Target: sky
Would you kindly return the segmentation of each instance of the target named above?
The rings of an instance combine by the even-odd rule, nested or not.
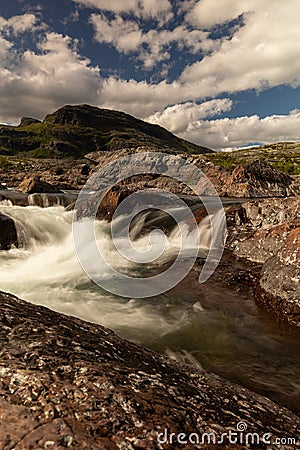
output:
[[[119,110],[164,127],[175,134],[192,142],[218,150],[225,150],[256,144],[300,140],[300,0],[52,0],[0,0],[0,123],[17,124],[24,115],[41,119],[65,104],[90,104],[100,107]]]

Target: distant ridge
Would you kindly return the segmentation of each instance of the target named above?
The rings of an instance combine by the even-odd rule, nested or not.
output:
[[[0,155],[17,155],[48,158],[81,157],[88,153],[95,151],[113,151],[127,148],[148,147],[163,151],[170,150],[174,153],[189,153],[197,154],[212,153],[211,149],[193,144],[183,139],[179,138],[160,126],[148,123],[123,112],[99,108],[85,104],[83,105],[67,105],[46,116],[43,122],[26,117],[22,118],[21,122],[17,127],[0,125]]]

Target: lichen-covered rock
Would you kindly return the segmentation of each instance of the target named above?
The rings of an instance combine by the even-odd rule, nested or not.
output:
[[[287,221],[282,224],[260,229],[254,232],[246,239],[238,242],[234,250],[235,255],[255,262],[262,263],[266,262],[268,258],[276,255],[277,251],[283,246],[291,231],[292,230],[300,226],[300,219],[289,221]]]
[[[250,260],[262,263],[275,254],[278,249],[284,244],[290,230],[298,226],[300,219],[300,196],[281,199],[283,198],[272,198],[264,200],[252,200],[241,205],[227,208],[226,214],[227,218],[228,234],[227,245],[234,253],[237,256],[246,258]]]
[[[289,232],[284,244],[273,257],[269,258],[264,264],[256,293],[257,301],[270,311],[283,318],[293,325],[300,326],[300,226]]]
[[[200,449],[216,448],[216,444],[201,441],[203,433],[214,433],[219,439],[223,433],[237,430],[237,424],[242,421],[247,425],[247,432],[258,433],[262,437],[269,432],[267,440],[274,442],[275,437],[295,439],[295,444],[283,447],[290,450],[299,446],[299,433],[300,419],[294,414],[265,398],[197,368],[178,364],[140,346],[120,338],[111,331],[100,326],[60,314],[43,307],[30,304],[8,294],[0,293],[0,340],[1,344],[0,361],[0,449],[61,449],[65,448],[88,449],[158,449],[167,448]],[[178,444],[175,437],[172,444],[160,444],[157,439],[164,441],[165,429],[169,437],[173,433],[194,434],[194,443]],[[223,449],[246,449],[245,445],[232,445],[224,438]],[[260,441],[259,448],[264,449],[281,447]],[[250,441],[248,448],[258,449],[258,444]],[[199,437],[198,445],[195,435]]]
[[[244,198],[251,197],[285,197],[291,195],[298,195],[300,192],[294,183],[294,179],[288,175],[275,169],[272,165],[263,161],[256,160],[250,163],[236,167],[224,185],[223,194],[232,197],[240,197]]]
[[[0,214],[0,250],[8,250],[13,246],[18,246],[18,239],[16,227],[13,219],[5,214],[4,215],[1,211]]]
[[[300,226],[300,196],[282,199],[278,198],[251,201],[236,207],[230,207],[227,211],[228,234],[227,247],[237,256],[255,262],[264,264],[259,280],[255,295],[257,302],[268,310],[273,312],[277,317],[300,327],[300,274],[299,251],[300,245],[298,237]]]

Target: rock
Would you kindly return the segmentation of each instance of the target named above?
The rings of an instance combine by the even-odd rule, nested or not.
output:
[[[0,250],[8,250],[13,246],[18,246],[18,239],[16,227],[13,219],[5,214],[4,215],[1,211],[0,214]]]
[[[89,175],[91,169],[89,165],[87,164],[83,164],[81,167],[81,175]]]
[[[223,194],[230,197],[240,197],[244,198],[251,197],[283,197],[300,194],[300,191],[294,183],[294,179],[288,175],[275,169],[271,164],[258,160],[241,166],[237,166],[233,171],[231,175],[225,183],[224,187]]]
[[[9,294],[0,293],[0,319],[2,323],[0,330],[1,349],[0,358],[0,449],[27,449],[31,448],[128,449],[144,448],[148,450],[162,448],[205,449],[216,448],[216,444],[201,443],[202,433],[215,433],[218,440],[222,433],[235,432],[240,421],[246,424],[248,433],[258,433],[261,440],[268,432],[267,439],[293,437],[296,444],[283,447],[290,450],[299,446],[299,417],[267,399],[198,368],[179,364],[133,343],[120,338],[115,333],[98,325],[60,314],[43,307],[27,303]],[[170,438],[170,433],[185,433],[189,436],[193,432],[194,443],[179,444],[175,439],[172,444],[158,444],[158,436],[163,443],[166,433]],[[270,444],[249,442],[247,448],[271,448]],[[233,449],[246,448],[242,445],[231,445],[226,439],[222,448]],[[200,437],[200,444],[195,443],[196,435]]]
[[[228,239],[226,245],[235,255],[263,265],[255,295],[257,302],[268,310],[274,312],[277,317],[289,322],[290,324],[300,326],[300,272],[299,254],[300,206],[300,196],[281,199],[276,198],[258,201],[258,200],[248,202],[236,207],[230,207],[227,211]]]
[[[128,196],[132,193],[128,188],[121,186],[116,185],[111,188],[104,197],[98,210],[97,215],[97,220],[111,220],[116,209],[121,202]],[[97,194],[91,200],[93,203],[95,197],[96,201],[98,197]]]
[[[292,221],[287,221],[279,225],[272,226],[266,229],[260,229],[254,232],[251,236],[237,244],[234,250],[234,255],[253,261],[260,263],[264,263],[269,258],[275,255],[277,252],[283,245],[289,235],[290,231],[300,226],[300,219]]]
[[[73,153],[76,155],[76,150],[72,144],[67,142],[54,140],[56,141],[52,141],[45,147],[46,153],[46,154],[49,153],[49,156],[52,157],[63,158]]]
[[[296,227],[300,218],[300,196],[295,197],[283,198],[272,198],[264,200],[255,200],[244,203],[240,205],[227,208],[226,212],[228,232],[227,247],[234,252],[235,255],[246,258],[252,261],[261,262],[265,262],[268,257],[273,256],[276,252],[283,244],[290,230]]]
[[[29,125],[41,123],[41,121],[40,120],[28,117],[22,117],[19,126],[29,126]]]
[[[264,264],[260,278],[258,287],[255,294],[257,301],[278,317],[283,318],[291,324],[300,327],[300,225],[298,220],[298,227],[290,230],[284,244],[273,257],[269,258]]]
[[[22,192],[27,194],[40,193],[59,193],[61,192],[57,187],[53,186],[45,181],[41,180],[40,176],[32,176],[24,179],[20,184],[17,189]]]

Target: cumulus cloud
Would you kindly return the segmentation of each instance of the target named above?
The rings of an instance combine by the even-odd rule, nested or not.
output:
[[[158,112],[148,117],[146,120],[152,123],[160,125],[166,128],[170,131],[176,134],[184,133],[189,125],[189,124],[197,122],[201,118],[203,118],[218,115],[222,112],[229,111],[232,107],[233,102],[229,99],[225,98],[226,99],[216,99],[198,104],[191,102],[187,102],[183,104],[179,104],[166,108],[163,112]]]
[[[202,51],[206,52],[215,48],[216,43],[208,37],[209,32],[204,32],[200,30],[189,30],[185,25],[181,25],[171,30],[167,29],[154,29],[144,32],[140,26],[136,21],[125,19],[121,16],[117,15],[112,19],[107,18],[104,14],[92,14],[90,20],[95,30],[95,37],[98,42],[112,45],[121,53],[127,54],[134,53],[138,59],[142,61],[145,69],[150,70],[158,63],[162,61],[167,61],[170,57],[170,47],[175,44],[179,50],[187,49],[191,53],[196,53]]]
[[[27,14],[13,16],[7,20],[0,16],[0,31],[10,33],[16,35],[23,33],[26,31],[34,31],[37,27],[38,20],[36,16],[32,14],[27,13]]]
[[[212,95],[217,95],[222,92],[233,92],[251,89],[264,89],[283,84],[298,86],[300,82],[300,31],[298,17],[295,11],[299,10],[299,0],[291,0],[287,3],[280,0],[242,0],[238,2],[234,0],[223,0],[217,9],[214,0],[202,0],[195,4],[193,9],[187,14],[186,19],[192,23],[205,28],[213,26],[235,18],[243,13],[243,26],[239,27],[230,39],[225,39],[217,49],[199,61],[185,68],[180,78],[181,82],[196,82],[200,79],[205,80],[207,89],[211,91]]]
[[[229,98],[215,98],[222,92],[236,92],[251,88],[262,89],[283,84],[300,85],[300,31],[297,19],[298,0],[289,0],[288,4],[279,0],[223,0],[217,8],[214,0],[192,0],[179,2],[180,12],[185,15],[185,21],[172,27],[164,25],[173,12],[169,0],[136,0],[108,2],[104,0],[72,0],[99,10],[90,14],[90,20],[95,30],[97,41],[114,46],[121,53],[139,58],[147,69],[151,69],[159,62],[166,71],[173,50],[186,50],[200,61],[185,68],[180,78],[172,82],[166,80],[155,83],[112,77],[102,78],[98,67],[78,52],[78,41],[49,30],[34,14],[26,14],[8,19],[0,18],[0,122],[18,122],[21,116],[28,115],[41,118],[47,113],[65,104],[90,103],[95,105],[124,111],[159,124],[188,140],[217,149],[238,147],[254,141],[266,143],[281,140],[300,140],[300,112],[295,110],[289,116],[270,116],[262,119],[257,116],[208,120],[231,110],[232,102]],[[14,46],[14,37],[31,30],[36,31],[34,47],[20,49]],[[226,36],[213,38],[212,30],[220,30],[223,24],[241,15],[244,19]],[[151,30],[143,19],[157,19],[157,26]]]
[[[99,9],[99,10],[112,12],[118,14],[122,13],[129,14],[133,14],[138,17],[146,19],[156,19],[162,22],[169,20],[172,16],[172,6],[169,0],[117,0],[110,1],[104,0],[73,0],[74,2],[83,6]]]
[[[50,111],[64,104],[73,103],[94,102],[101,87],[101,80],[98,67],[90,67],[90,61],[86,58],[81,57],[77,52],[76,45],[70,38],[53,32],[47,32],[40,43],[36,52],[27,49],[24,53],[15,52],[13,64],[9,64],[13,50],[12,44],[2,46],[3,57],[8,60],[7,66],[0,69],[0,121],[5,122],[17,122],[22,115],[30,115],[40,118]],[[0,56],[1,54],[1,40],[0,42]]]
[[[274,115],[262,118],[256,115],[252,116],[248,116],[231,119],[227,118],[212,120],[198,120],[190,122],[182,132],[178,133],[180,136],[197,144],[204,145],[217,150],[236,148],[244,146],[249,143],[258,142],[266,144],[281,141],[300,141],[300,111],[294,111],[287,115]]]

